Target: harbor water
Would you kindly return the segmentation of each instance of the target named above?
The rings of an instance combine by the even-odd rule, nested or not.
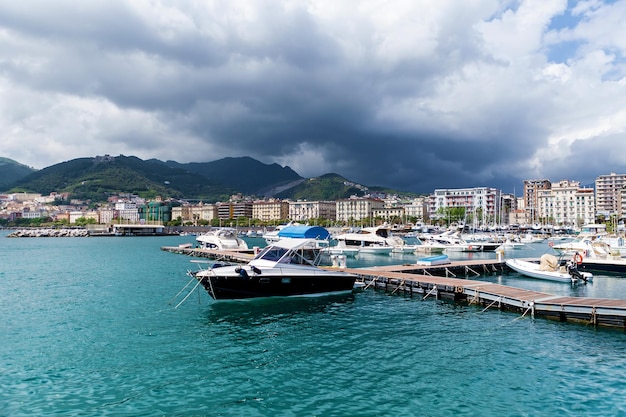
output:
[[[6,238],[6,231],[0,234],[0,416],[464,416],[626,416],[626,400],[623,378],[626,373],[626,336],[623,331],[523,317],[513,313],[372,291],[343,295],[214,303],[205,292],[196,290],[176,309],[183,295],[173,298],[190,281],[184,272],[196,268],[187,257],[159,250],[163,247],[192,241],[193,237]],[[557,294],[597,297],[626,298],[626,277],[597,275],[593,283],[582,286],[539,282],[506,273],[475,278]],[[347,260],[350,267],[392,263],[415,263],[415,255]],[[538,256],[547,248],[531,246],[512,255],[517,257]],[[496,257],[493,253],[472,256]]]

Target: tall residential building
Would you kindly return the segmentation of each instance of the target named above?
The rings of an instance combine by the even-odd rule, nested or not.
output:
[[[595,217],[594,190],[590,188],[580,188],[580,182],[575,181],[563,180],[556,183],[552,183],[551,189],[538,191],[538,219],[541,223],[548,224],[570,226],[581,226],[587,223],[593,223]]]
[[[219,219],[229,219],[246,218],[251,219],[253,210],[253,203],[249,201],[233,201],[229,202],[216,203],[217,209],[217,214]]]
[[[476,187],[474,188],[452,189],[436,189],[433,197],[430,202],[429,214],[430,218],[436,218],[438,214],[444,209],[451,208],[465,208],[467,216],[472,218],[474,222],[474,226],[485,226],[501,222],[502,192],[494,188],[484,187]]]
[[[598,176],[595,181],[596,197],[595,203],[597,214],[602,214],[608,217],[612,215],[619,214],[620,208],[619,196],[626,183],[626,174],[620,174],[610,173],[612,174]]]
[[[539,180],[524,180],[523,183],[524,187],[523,191],[524,205],[526,212],[526,218],[525,222],[529,224],[538,223],[539,221],[539,213],[538,209],[539,204],[538,197],[540,191],[551,189],[551,182],[546,179],[541,179]]]

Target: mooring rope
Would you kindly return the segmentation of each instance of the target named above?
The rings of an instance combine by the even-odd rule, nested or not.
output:
[[[423,301],[424,300],[434,292],[437,290],[437,286],[435,284],[432,289],[423,297]]]
[[[187,300],[187,299],[201,283],[202,279],[200,279],[196,285],[194,287],[175,307],[175,309],[176,309]]]
[[[481,311],[481,312],[485,312],[487,310],[497,302],[501,301],[501,297],[500,297],[496,299],[490,304]]]
[[[192,277],[192,278],[177,294],[168,301],[168,304],[171,304],[173,300],[177,298],[196,278],[194,277]],[[191,274],[191,271],[188,271],[188,275]]]

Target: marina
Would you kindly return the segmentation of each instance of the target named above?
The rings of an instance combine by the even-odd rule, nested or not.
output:
[[[515,299],[522,299],[531,292],[556,296],[592,299],[626,295],[626,279],[596,274],[593,284],[576,286],[522,278],[516,273],[500,270],[494,254],[449,255],[457,270],[443,265],[417,269],[425,294],[394,281],[394,274],[411,275],[417,255],[361,256],[347,259],[347,268],[391,277],[385,282],[380,277],[363,292],[300,298],[285,297],[215,302],[204,290],[194,291],[178,309],[172,298],[190,280],[185,274],[192,260],[209,260],[160,250],[189,245],[192,236],[88,238],[0,239],[0,311],[3,342],[0,347],[1,414],[13,416],[50,415],[283,415],[287,409],[295,415],[376,416],[425,414],[432,416],[477,415],[492,417],[507,415],[620,415],[626,408],[626,399],[614,393],[621,392],[626,365],[623,328],[571,324],[557,320],[531,319],[532,310],[506,311],[487,299],[492,284],[523,288]],[[438,287],[447,281],[451,291],[457,278],[464,283],[467,302],[451,302],[427,284],[426,278]],[[521,256],[538,258],[544,247],[519,251]],[[233,254],[246,260],[260,242],[249,240],[250,253]],[[477,288],[484,302],[470,304]]]
[[[472,305],[515,312],[532,317],[538,317],[566,322],[582,323],[587,325],[613,327],[626,330],[626,300],[578,297],[564,297],[547,293],[516,288],[467,278],[496,273],[506,273],[508,268],[503,260],[484,260],[474,261],[456,261],[440,265],[427,265],[407,264],[380,266],[365,268],[342,268],[341,270],[358,276],[363,284],[363,290],[372,289],[411,296],[416,295]],[[246,251],[232,252],[180,247],[161,247],[164,251],[233,262],[245,262],[253,256]]]

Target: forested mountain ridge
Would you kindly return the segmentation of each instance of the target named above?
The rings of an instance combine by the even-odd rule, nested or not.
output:
[[[80,158],[63,162],[28,174],[6,186],[9,192],[33,192],[48,196],[51,192],[70,193],[72,199],[89,200],[93,202],[106,201],[110,195],[135,194],[148,199],[157,197],[196,200],[207,202],[228,201],[231,195],[238,193],[248,196],[259,197],[271,196],[284,199],[305,200],[335,200],[352,196],[362,196],[374,192],[398,193],[381,187],[361,186],[337,174],[326,174],[319,177],[305,179],[290,168],[274,164],[264,164],[250,157],[226,158],[211,162],[197,163],[179,163],[175,161],[145,160],[132,156],[105,156]]]

